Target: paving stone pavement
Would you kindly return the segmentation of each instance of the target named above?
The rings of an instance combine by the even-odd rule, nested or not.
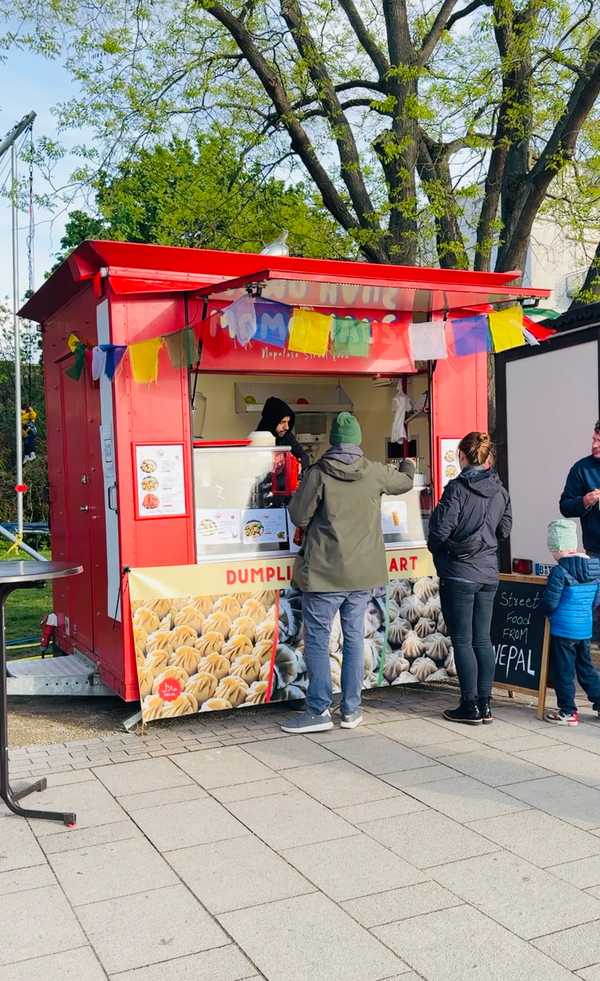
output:
[[[3,899],[3,928],[0,932],[0,981],[360,981],[561,981],[568,978],[600,981],[600,721],[584,709],[579,729],[553,727],[537,720],[528,704],[499,696],[492,726],[458,727],[444,721],[440,712],[453,698],[446,693],[395,689],[367,693],[362,728],[291,737],[278,729],[285,710],[276,706],[212,718],[194,717],[86,742],[20,748],[11,753],[11,780],[16,787],[39,774],[47,777],[49,789],[31,798],[31,805],[77,811],[76,830],[51,822],[18,819],[0,808],[0,895]]]

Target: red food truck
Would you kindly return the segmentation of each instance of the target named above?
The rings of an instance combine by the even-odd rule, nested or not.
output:
[[[456,444],[467,431],[487,428],[487,353],[413,360],[407,338],[441,321],[548,293],[511,285],[518,273],[497,274],[246,254],[90,240],[76,249],[25,305],[20,314],[42,324],[53,558],[83,564],[84,574],[55,584],[54,600],[59,648],[78,658],[104,687],[130,702],[142,696],[145,719],[301,697],[306,684],[299,597],[290,582],[296,545],[285,505],[291,489],[286,447],[250,438],[269,395],[284,400],[295,416],[295,434],[313,462],[326,445],[332,417],[349,408],[361,419],[366,456],[392,465],[407,455],[418,459],[413,492],[381,503],[390,580],[374,592],[365,624],[365,685],[398,684],[452,676],[453,661],[425,543],[428,516],[446,481],[457,474]],[[338,682],[342,641],[334,627],[331,649],[333,680]],[[406,409],[405,433],[392,439],[392,422],[399,403]],[[245,336],[245,303],[262,317]]]

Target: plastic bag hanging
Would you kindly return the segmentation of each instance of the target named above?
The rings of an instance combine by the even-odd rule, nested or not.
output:
[[[412,402],[408,395],[403,392],[401,384],[398,382],[397,391],[392,400],[393,414],[391,433],[391,441],[398,444],[406,438],[406,431],[405,424],[406,414],[412,409]]]

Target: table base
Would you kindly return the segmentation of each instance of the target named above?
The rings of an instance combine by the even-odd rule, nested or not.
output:
[[[70,828],[76,824],[76,815],[71,812],[58,812],[25,808],[21,807],[18,802],[33,793],[47,789],[47,779],[43,778],[30,785],[15,791],[11,788],[9,780],[8,745],[8,708],[6,662],[5,621],[5,602],[8,595],[14,588],[19,588],[18,584],[0,586],[0,797],[12,813],[22,817],[60,821]]]

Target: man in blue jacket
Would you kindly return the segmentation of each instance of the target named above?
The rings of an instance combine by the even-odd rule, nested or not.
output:
[[[600,559],[600,420],[595,425],[592,441],[591,454],[575,463],[569,472],[560,501],[560,511],[565,518],[579,518],[581,522],[583,542],[586,554]]]

